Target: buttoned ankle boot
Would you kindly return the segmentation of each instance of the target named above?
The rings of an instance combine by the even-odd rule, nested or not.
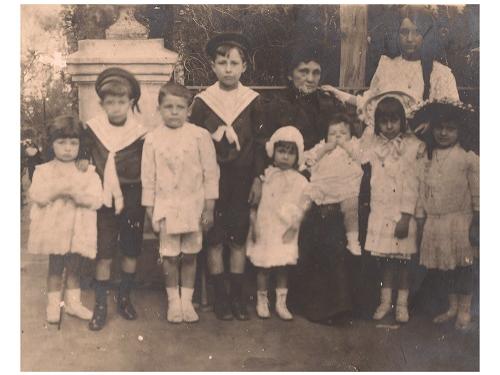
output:
[[[78,289],[67,289],[65,292],[65,312],[70,315],[75,316],[81,319],[85,320],[89,320],[92,318],[93,312],[89,309],[84,306],[81,301],[81,291],[78,287]]]
[[[390,288],[383,288],[385,287],[381,288],[381,293],[380,304],[377,308],[373,316],[374,321],[375,320],[382,320],[392,309],[392,289]]]
[[[448,297],[449,306],[447,311],[435,317],[433,320],[434,323],[443,323],[455,318],[458,312],[458,298],[457,294],[449,294]]]
[[[270,318],[269,303],[268,298],[268,294],[267,290],[263,291],[257,291],[257,300],[256,309],[257,315],[259,318],[266,319]]]
[[[293,316],[288,309],[286,303],[287,296],[288,290],[287,288],[276,288],[276,301],[275,308],[276,312],[281,319],[284,320],[288,321],[293,319]]]

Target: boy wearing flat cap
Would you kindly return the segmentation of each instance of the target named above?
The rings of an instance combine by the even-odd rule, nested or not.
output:
[[[103,113],[89,120],[85,126],[84,149],[84,156],[93,162],[102,181],[104,194],[104,205],[97,211],[97,256],[95,290],[95,306],[92,319],[89,324],[90,330],[98,331],[104,327],[107,316],[107,293],[109,286],[110,272],[112,259],[119,247],[122,254],[121,281],[119,288],[117,312],[126,320],[134,320],[138,317],[130,299],[130,293],[135,276],[137,258],[142,248],[143,226],[145,211],[141,204],[141,161],[144,138],[146,130],[136,119],[132,112],[139,111],[138,103],[141,93],[139,84],[132,74],[120,68],[108,68],[99,75],[95,85],[96,91],[100,99]]]
[[[239,320],[248,320],[249,318],[243,293],[243,280],[246,258],[245,243],[248,232],[250,204],[257,204],[260,197],[260,177],[266,164],[265,143],[265,136],[262,131],[262,104],[258,93],[240,83],[240,78],[247,68],[249,42],[243,35],[235,33],[224,33],[214,37],[207,43],[206,52],[210,58],[212,69],[217,77],[217,82],[195,97],[190,122],[208,130],[214,143],[220,170],[219,198],[215,205],[215,214],[214,225],[206,237],[208,267],[215,289],[214,309],[217,319],[230,320],[234,317]],[[230,248],[230,302],[225,290],[223,252],[224,244]]]

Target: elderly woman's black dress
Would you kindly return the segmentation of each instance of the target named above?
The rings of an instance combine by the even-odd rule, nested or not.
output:
[[[291,267],[289,275],[289,293],[288,304],[292,311],[301,314],[311,321],[319,322],[328,321],[335,318],[339,313],[352,311],[351,284],[349,280],[350,259],[351,255],[346,249],[345,229],[343,222],[343,215],[338,204],[323,206],[313,205],[307,213],[300,228],[299,241],[299,259],[296,267]],[[303,136],[306,150],[311,148],[326,136],[328,116],[340,111],[346,112],[346,108],[338,101],[318,91],[308,95],[300,95],[295,89],[290,89],[269,104],[267,130],[271,134],[280,127],[290,125],[297,127]]]

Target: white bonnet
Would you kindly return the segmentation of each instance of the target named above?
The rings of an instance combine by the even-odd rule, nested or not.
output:
[[[375,113],[378,103],[382,100],[388,97],[394,98],[400,101],[405,111],[406,117],[408,118],[412,111],[412,108],[416,105],[416,100],[412,97],[406,93],[401,91],[387,91],[385,92],[381,92],[368,98],[362,106],[358,110],[358,115],[361,121],[362,121],[368,126],[374,128],[375,124]]]
[[[303,138],[299,130],[293,126],[286,126],[280,128],[274,132],[270,139],[266,144],[266,151],[269,158],[273,157],[275,143],[279,141],[292,142],[296,144],[298,149],[298,164],[302,165],[304,158],[304,143]]]

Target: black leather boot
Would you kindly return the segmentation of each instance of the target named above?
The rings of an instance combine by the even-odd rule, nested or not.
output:
[[[99,281],[95,280],[95,305],[92,318],[89,323],[89,329],[93,331],[97,331],[101,330],[104,326],[106,322],[107,316],[107,293],[109,282],[108,280],[104,281]]]
[[[131,302],[130,297],[130,292],[132,288],[135,276],[135,273],[122,272],[122,279],[119,288],[118,300],[117,305],[117,311],[124,319],[129,320],[133,320],[137,319],[137,315],[136,311]]]
[[[243,288],[244,278],[244,274],[239,274],[231,273],[231,310],[233,315],[237,320],[244,321],[251,319],[250,318],[247,308],[246,302],[244,297]]]
[[[214,284],[214,312],[217,319],[222,320],[228,321],[233,319],[233,317],[228,301],[227,293],[225,288],[224,277],[223,273],[216,275],[212,275],[212,279]]]

